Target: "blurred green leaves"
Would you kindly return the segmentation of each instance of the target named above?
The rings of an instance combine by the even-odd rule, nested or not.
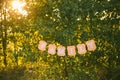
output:
[[[10,10],[9,11],[9,21],[8,19],[6,23],[7,31],[7,57],[8,67],[15,67],[17,62],[19,66],[24,66],[28,69],[32,67],[34,71],[33,72],[34,74],[27,72],[26,75],[21,78],[23,80],[27,79],[34,80],[38,79],[45,80],[80,80],[114,80],[119,79],[120,61],[120,54],[119,56],[120,50],[119,46],[120,44],[120,17],[119,13],[120,9],[120,1],[118,0],[103,0],[105,1],[97,0],[69,0],[71,1],[65,0],[34,0],[30,1],[26,1],[27,5],[25,8],[28,12],[29,13],[27,17],[24,17],[20,15],[16,15],[15,13]],[[76,45],[79,43],[85,43],[85,42],[90,39],[94,39],[96,43],[97,47],[97,50],[93,52],[89,52],[89,51],[84,55],[78,55],[78,54],[74,57],[70,57],[67,55],[64,57],[60,57],[56,55],[50,55],[46,52],[48,51],[43,52],[39,51],[37,47],[38,47],[39,40],[44,40],[50,43],[60,44],[65,46],[70,45]],[[3,55],[2,50],[1,50],[0,57],[0,64],[3,65]],[[1,12],[2,8],[2,3],[0,3],[0,15],[1,13],[0,19],[5,14]],[[0,26],[0,34],[1,36],[3,31],[1,27],[2,27],[4,19],[3,21],[0,20],[1,25]],[[0,43],[0,49],[4,49],[3,48],[1,42]],[[1,41],[2,41],[2,37],[0,36],[0,42]],[[1,70],[0,75],[6,77],[3,75],[1,75],[2,71],[3,70]],[[21,70],[25,72],[28,70]],[[3,66],[0,66],[1,69],[2,69]],[[11,72],[10,75],[12,75]]]

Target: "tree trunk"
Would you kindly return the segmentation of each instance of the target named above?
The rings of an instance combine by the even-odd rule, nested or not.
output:
[[[7,54],[6,55],[7,42],[7,28],[6,19],[6,2],[5,2],[3,7],[5,7],[5,8],[3,8],[1,16],[1,20],[2,34],[2,45],[3,51],[4,61],[4,65],[7,66],[7,62],[6,58]],[[3,16],[3,17],[2,18],[2,16]]]

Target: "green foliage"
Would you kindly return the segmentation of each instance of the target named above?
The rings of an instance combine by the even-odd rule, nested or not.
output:
[[[28,16],[24,16],[17,13],[8,6],[10,6],[10,2],[7,3],[8,11],[4,12],[3,3],[6,1],[2,1],[0,4],[0,31],[0,79],[5,80],[62,80],[114,80],[118,80],[120,75],[119,73],[120,69],[120,54],[119,56],[120,50],[119,46],[120,44],[120,17],[119,13],[120,9],[120,0],[35,0],[29,1],[27,0],[24,9],[28,11]],[[60,57],[56,55],[48,55],[47,51],[43,52],[39,51],[37,45],[38,47],[39,40],[44,40],[50,43],[55,43],[56,45],[60,44],[65,46],[70,45],[76,45],[79,43],[84,43],[90,39],[96,40],[97,50],[93,52],[88,52],[84,55],[80,55],[78,54],[74,57],[70,57],[67,55],[64,57]],[[5,68],[4,63],[5,58],[6,56],[7,65]],[[5,31],[7,34],[5,39],[3,38]],[[3,52],[6,48],[6,55],[5,57]],[[2,19],[2,16],[7,17],[6,20]],[[8,44],[5,46],[2,44],[6,42]],[[7,28],[6,32],[4,29]]]

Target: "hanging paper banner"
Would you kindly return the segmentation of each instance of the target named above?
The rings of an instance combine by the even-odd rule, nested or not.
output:
[[[39,42],[38,49],[42,51],[45,51],[46,49],[47,42],[46,42],[42,40],[40,41]]]
[[[75,48],[74,44],[73,46],[67,46],[68,57],[69,56],[75,56],[76,54],[76,48],[77,46],[78,54],[84,54],[88,51],[86,50],[91,51],[93,51],[97,48],[94,40],[88,40],[88,42],[87,40],[85,44],[80,43],[82,44],[78,44]],[[57,55],[60,56],[65,56],[66,54],[66,50],[65,46],[59,45],[61,46],[56,47],[56,45],[54,44],[49,44],[48,47],[48,53],[53,55],[56,54],[56,50],[57,51]],[[39,50],[44,51],[46,50],[47,42],[42,40],[40,42],[39,40],[38,48]],[[86,48],[87,45],[87,50]]]
[[[54,55],[56,52],[56,45],[54,44],[49,44],[48,47],[48,53]]]
[[[58,46],[57,49],[57,55],[60,56],[65,56],[65,47],[63,46]]]
[[[75,46],[67,46],[68,55],[71,56],[75,56],[76,54]]]
[[[78,44],[77,47],[79,55],[80,54],[85,54],[87,52],[85,44]]]
[[[90,40],[86,42],[87,48],[89,51],[94,51],[96,48],[95,41],[94,40]]]

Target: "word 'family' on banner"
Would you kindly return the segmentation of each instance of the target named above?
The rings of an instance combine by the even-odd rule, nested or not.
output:
[[[57,46],[54,44],[48,44],[48,45],[47,47],[47,42],[42,40],[40,40],[38,45],[38,49],[42,51],[45,51],[48,46],[48,54],[49,54],[53,55],[57,53],[58,56],[65,56],[66,54],[66,50],[68,54],[68,56],[74,56],[77,54],[75,53],[78,52],[78,54],[83,54],[87,53],[87,49],[89,51],[93,51],[97,49],[95,48],[97,48],[94,40],[89,40],[84,43],[86,44],[81,43],[83,44],[80,44],[76,45],[76,48],[75,45],[66,46],[68,47],[66,48],[65,46],[61,45]],[[77,47],[77,51],[76,51],[76,49]]]

